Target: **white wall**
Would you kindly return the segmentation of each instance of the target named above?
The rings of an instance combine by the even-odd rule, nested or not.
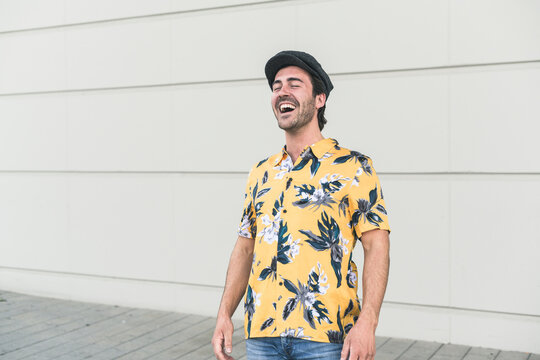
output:
[[[301,1],[190,1],[0,0],[0,288],[32,294],[215,315],[240,214],[247,171],[253,163],[280,149],[284,140],[269,108],[269,93],[263,72],[264,62],[279,50],[293,48],[314,53],[336,84],[327,109],[329,123],[323,134],[372,157],[383,183],[392,226],[391,275],[377,334],[540,353],[540,240],[540,147],[538,139],[540,109],[540,0],[521,0]],[[363,255],[359,247],[355,256],[360,263]]]

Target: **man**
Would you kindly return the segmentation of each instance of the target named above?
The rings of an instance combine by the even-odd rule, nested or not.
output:
[[[217,360],[231,359],[233,327],[231,317],[244,294],[245,332],[248,359],[351,359],[373,359],[375,352],[375,331],[387,281],[389,265],[389,228],[382,190],[370,158],[340,146],[336,140],[322,137],[321,131],[326,121],[324,114],[326,101],[333,86],[331,80],[316,59],[307,53],[296,51],[282,51],[266,62],[265,73],[272,91],[271,104],[279,127],[285,131],[286,144],[280,152],[255,164],[251,169],[247,182],[243,215],[239,228],[239,237],[232,253],[214,335],[212,341]],[[351,254],[357,240],[361,241],[364,251],[364,266],[362,274],[362,306],[357,298],[358,274]]]

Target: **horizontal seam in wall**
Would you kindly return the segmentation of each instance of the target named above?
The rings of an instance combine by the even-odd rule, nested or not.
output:
[[[216,285],[200,284],[167,280],[144,279],[140,278],[135,278],[114,276],[95,274],[80,273],[64,271],[59,271],[42,269],[24,268],[5,266],[0,266],[0,269],[11,270],[26,272],[43,273],[61,275],[66,275],[83,277],[96,278],[106,279],[121,280],[139,282],[146,282],[164,284],[185,285],[190,286],[221,289],[224,287],[222,286]]]
[[[410,307],[417,307],[434,309],[447,310],[459,311],[472,312],[476,312],[492,314],[503,315],[515,316],[540,318],[540,315],[534,314],[517,313],[511,312],[500,311],[490,310],[471,308],[460,307],[448,306],[437,305],[427,304],[420,304],[401,302],[383,300],[384,304],[405,306]]]
[[[267,0],[269,1],[251,2],[252,3],[234,4],[194,9],[182,10],[158,13],[113,18],[80,22],[74,23],[61,24],[20,29],[0,31],[0,36],[10,34],[31,32],[45,30],[52,30],[57,29],[78,27],[90,25],[123,22],[141,19],[145,19],[174,16],[175,15],[192,14],[208,12],[212,12],[218,10],[224,10],[248,7],[252,7],[272,4],[289,3],[301,0]]]
[[[169,83],[164,83],[137,85],[107,87],[85,88],[81,88],[54,90],[33,91],[27,92],[0,93],[0,97],[37,95],[52,94],[63,94],[87,92],[102,92],[124,90],[145,89],[205,85],[227,84],[257,82],[266,82],[266,78],[258,78],[233,79],[200,81]],[[448,70],[452,71],[456,71],[473,68],[485,68],[501,66],[528,65],[540,65],[540,59],[536,60],[529,60],[505,62],[483,63],[463,64],[413,68],[375,70],[351,72],[337,72],[328,74],[332,77],[336,78],[350,76],[364,76],[391,74],[396,75],[408,75],[416,73],[435,73],[440,72],[444,74],[449,74]]]
[[[211,175],[246,175],[249,173],[245,171],[159,171],[118,171],[96,170],[27,170],[0,170],[0,174],[116,174],[123,175],[140,174],[145,175],[166,174]],[[536,176],[540,175],[540,172],[456,172],[404,172],[378,171],[377,174],[382,175],[397,175],[416,176],[418,175],[425,176],[458,175],[473,176],[491,176],[495,175],[512,176]]]
[[[208,288],[219,289],[223,289],[223,286],[181,282],[162,280],[144,279],[112,276],[69,272],[38,269],[18,268],[16,267],[0,266],[0,269],[11,270],[26,272],[32,272],[62,275],[78,276],[83,277],[107,279],[138,282],[144,282],[160,284],[182,285],[187,286]],[[540,315],[508,312],[469,308],[424,304],[408,303],[404,302],[388,301],[384,300],[384,304],[412,307],[417,307],[435,309],[474,312],[493,314],[526,317],[531,317],[540,318]]]

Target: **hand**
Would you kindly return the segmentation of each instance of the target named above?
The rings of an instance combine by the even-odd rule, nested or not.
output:
[[[362,316],[360,316],[355,325],[351,329],[345,339],[341,355],[341,360],[373,360],[376,352],[375,339],[375,328],[370,321],[363,321]]]
[[[229,317],[219,316],[217,320],[215,331],[212,340],[213,348],[216,359],[223,360],[234,360],[234,358],[228,355],[232,353],[232,337],[234,329],[233,323]]]

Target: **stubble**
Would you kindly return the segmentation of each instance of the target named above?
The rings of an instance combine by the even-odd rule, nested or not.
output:
[[[291,119],[282,119],[280,122],[279,110],[275,108],[275,115],[278,122],[278,126],[283,130],[290,131],[294,131],[299,129],[310,123],[313,118],[315,114],[316,109],[315,104],[315,97],[309,99],[300,106],[300,111],[297,116]]]

